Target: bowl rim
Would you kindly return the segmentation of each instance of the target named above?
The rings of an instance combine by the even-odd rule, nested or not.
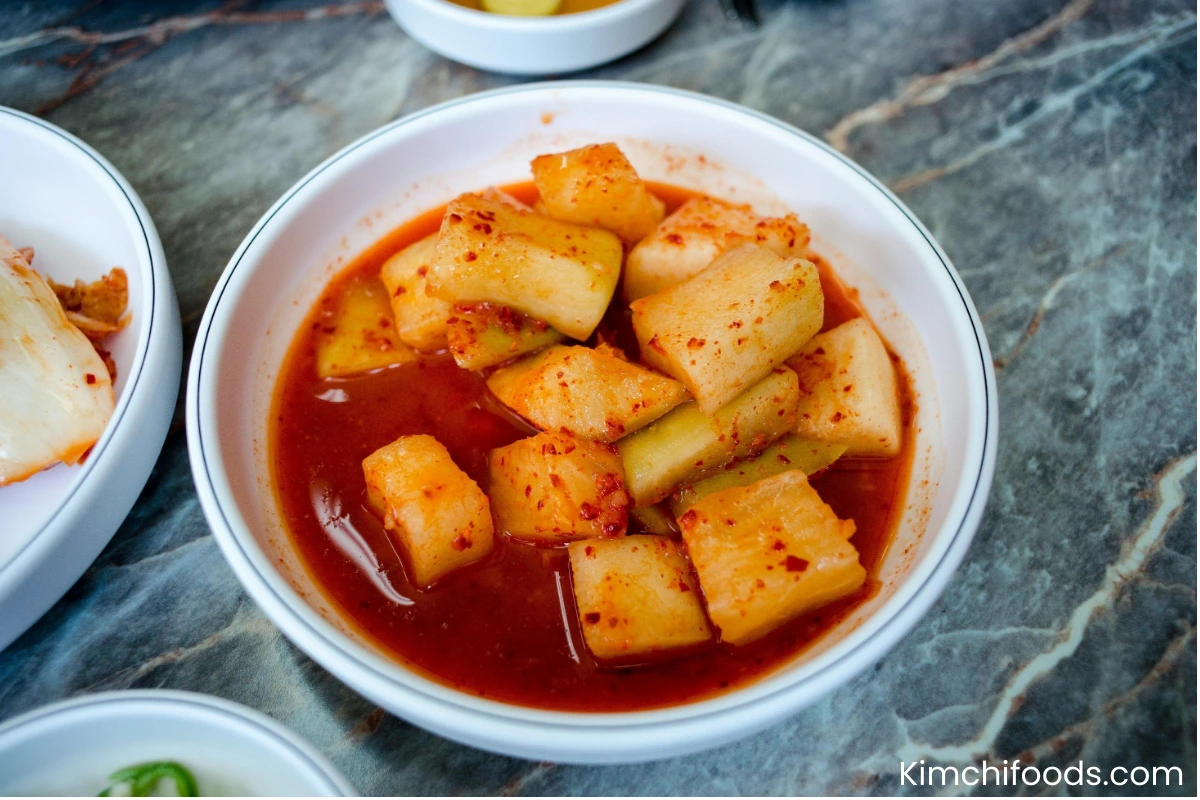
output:
[[[299,734],[260,711],[224,698],[189,691],[169,689],[127,689],[90,694],[62,700],[28,711],[0,724],[0,749],[6,738],[18,734],[22,728],[59,717],[70,717],[91,708],[121,706],[134,707],[140,705],[168,709],[186,707],[197,710],[201,713],[230,720],[238,728],[252,730],[267,736],[274,745],[289,752],[308,764],[313,774],[327,782],[323,789],[335,796],[357,796],[356,790],[328,759]]]
[[[331,659],[356,674],[334,673],[358,692],[378,697],[362,685],[387,686],[409,700],[404,713],[425,714],[425,726],[460,731],[463,727],[432,715],[453,711],[475,721],[525,730],[585,731],[592,735],[638,730],[674,729],[706,717],[739,715],[742,732],[762,726],[745,715],[770,716],[762,704],[792,692],[815,699],[874,662],[914,626],[938,597],[962,559],[982,517],[995,468],[998,420],[994,369],[982,325],[963,283],[945,253],[915,215],[885,186],[855,162],[816,137],[768,115],[720,98],[668,87],[618,81],[580,80],[528,83],[455,98],[410,114],[371,131],[327,158],[284,193],[260,219],[238,247],[214,289],[197,333],[197,346],[189,370],[186,406],[189,455],[201,503],[223,552],[246,589],[288,637],[321,664]],[[955,496],[947,522],[927,535],[944,536],[952,529],[936,561],[928,565],[919,583],[903,598],[895,597],[863,621],[878,625],[874,631],[816,671],[754,695],[753,690],[772,680],[770,675],[736,689],[687,703],[640,711],[602,712],[550,710],[483,698],[439,682],[399,660],[372,653],[321,618],[279,573],[265,575],[245,548],[218,491],[205,439],[200,403],[210,336],[221,300],[256,239],[293,198],[345,156],[406,124],[468,104],[527,93],[546,93],[552,101],[579,90],[661,94],[683,101],[715,106],[720,112],[753,118],[818,149],[850,169],[881,194],[907,219],[943,268],[960,301],[953,314],[972,332],[981,371],[969,380],[977,382],[983,410],[970,428],[982,425],[982,432],[969,433],[968,448],[979,452],[962,466],[963,484]],[[495,738],[492,748],[502,752],[532,752],[539,749]],[[785,702],[776,719],[794,712],[803,703]],[[674,751],[685,752],[701,748],[683,744]],[[592,754],[590,760],[603,760],[603,752]]]
[[[18,564],[48,532],[57,529],[62,521],[73,511],[74,501],[102,464],[109,467],[105,455],[139,388],[145,365],[151,351],[150,344],[154,337],[159,302],[157,280],[159,273],[166,274],[167,268],[161,241],[146,209],[121,173],[95,149],[60,127],[27,113],[0,105],[0,113],[42,130],[36,135],[57,137],[80,151],[100,169],[120,192],[137,222],[143,239],[137,244],[141,252],[138,266],[146,300],[142,311],[148,322],[143,334],[139,336],[128,378],[102,434],[84,462],[82,471],[72,482],[52,515],[0,567],[0,587],[4,583],[6,571]]]
[[[542,16],[521,16],[500,14],[461,6],[448,0],[386,0],[388,5],[411,4],[443,18],[451,23],[510,33],[527,33],[553,35],[585,31],[610,23],[615,23],[637,15],[647,8],[665,3],[670,0],[618,0],[602,7],[570,14]]]

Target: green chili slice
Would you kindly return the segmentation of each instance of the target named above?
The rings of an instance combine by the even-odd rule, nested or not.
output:
[[[183,797],[199,797],[196,780],[189,770],[177,762],[169,761],[145,763],[124,768],[113,773],[109,777],[110,785],[97,796],[109,797],[114,789],[118,786],[127,784],[130,788],[130,797],[148,797],[161,779],[168,779],[174,783],[178,796]]]

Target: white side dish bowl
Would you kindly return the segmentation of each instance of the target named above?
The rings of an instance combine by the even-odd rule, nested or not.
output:
[[[0,725],[0,795],[95,796],[109,785],[108,776],[124,767],[155,761],[176,761],[193,773],[202,796],[353,796],[357,792],[323,755],[278,722],[256,711],[222,699],[187,692],[160,690],[132,690],[89,695],[40,708]]]
[[[488,71],[517,75],[555,75],[597,66],[614,60],[644,46],[662,33],[680,14],[687,0],[623,0],[595,10],[573,14],[539,17],[506,16],[468,8],[442,0],[385,0],[388,10],[397,23],[412,37],[430,49],[457,62]]]
[[[475,747],[528,758],[597,763],[641,761],[692,752],[746,736],[793,714],[873,664],[910,630],[937,598],[960,562],[982,516],[994,470],[997,436],[995,376],[981,324],[960,279],[932,237],[896,197],[854,163],[811,136],[764,115],[710,97],[645,85],[583,82],[523,86],[463,98],[411,115],[362,138],[314,169],[269,210],[240,246],[220,280],[201,323],[187,393],[189,451],[200,498],[216,539],[242,583],[266,613],[294,643],[359,693],[415,724]],[[464,192],[528,179],[532,156],[599,141],[617,141],[643,177],[753,204],[764,214],[790,208],[813,229],[815,246],[858,291],[874,322],[907,365],[917,397],[917,437],[906,511],[878,574],[879,591],[798,658],[750,684],[714,697],[658,710],[621,713],[569,713],[511,705],[460,692],[396,661],[344,619],[314,583],[292,547],[270,480],[267,427],[274,382],[294,333],[329,278],[388,230]]]
[[[104,342],[117,367],[114,412],[105,431],[81,465],[56,465],[22,482],[0,489],[0,650],[9,644],[55,603],[83,573],[113,536],[144,486],[164,442],[175,407],[181,370],[182,340],[178,308],[160,240],[149,215],[136,193],[114,167],[89,146],[49,122],[0,106],[0,172],[8,188],[0,196],[0,232],[18,247],[34,247],[34,270],[67,284],[96,280],[117,265],[128,273],[130,325]]]

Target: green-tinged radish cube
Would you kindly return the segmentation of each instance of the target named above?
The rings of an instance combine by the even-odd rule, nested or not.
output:
[[[678,530],[673,515],[660,504],[641,507],[632,507],[629,512],[631,521],[641,527],[644,533],[665,536],[677,536]]]
[[[651,425],[619,441],[618,446],[624,465],[628,490],[638,506],[652,505],[667,497],[680,485],[689,484],[713,473],[729,461],[756,453],[794,428],[799,391],[795,373],[781,366],[712,415],[703,414],[695,402],[681,405]]]
[[[323,301],[316,339],[316,369],[320,378],[345,377],[418,360],[419,355],[398,337],[386,288],[375,278],[358,277],[351,280],[339,296]]]
[[[754,458],[727,465],[711,476],[688,486],[684,486],[674,492],[670,500],[671,511],[677,517],[698,500],[713,493],[738,486],[745,486],[788,470],[799,470],[808,476],[827,468],[847,450],[844,445],[826,443],[792,434],[775,441]]]
[[[447,321],[447,341],[450,352],[458,366],[471,370],[480,370],[503,363],[562,341],[566,337],[545,323],[514,311],[506,307],[487,303],[471,305],[455,305]]]

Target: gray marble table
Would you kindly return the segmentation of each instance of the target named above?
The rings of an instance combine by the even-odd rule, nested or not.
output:
[[[982,758],[1114,766],[1180,765],[1186,794],[1196,792],[1196,8],[1183,0],[786,0],[760,0],[765,24],[752,32],[724,19],[715,0],[693,0],[679,22],[643,51],[585,75],[674,85],[738,101],[820,135],[889,183],[933,231],[958,266],[985,322],[998,369],[1002,432],[998,471],[986,520],[954,581],[924,621],[876,667],[786,723],[713,753],[632,767],[594,768],[538,764],[481,753],[418,730],[361,699],[290,645],[247,598],[220,555],[196,502],[180,414],[144,493],[109,547],[66,597],[0,657],[0,719],[78,693],[132,687],[173,687],[212,693],[257,707],[300,732],[331,758],[363,793],[928,793],[930,788],[900,786],[899,759],[958,764]],[[438,101],[513,82],[444,61],[406,37],[374,1],[315,7],[305,3],[49,1],[6,4],[0,10],[0,103],[33,112],[79,135],[111,159],[142,195],[163,236],[189,343],[218,275],[243,235],[276,197],[322,158],[380,124]]]

